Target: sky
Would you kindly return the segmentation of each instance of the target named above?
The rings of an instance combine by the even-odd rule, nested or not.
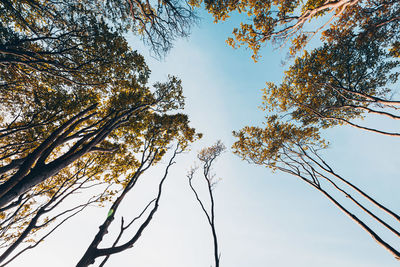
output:
[[[250,51],[228,47],[225,41],[239,17],[225,23],[213,24],[211,16],[200,12],[201,21],[192,31],[190,37],[176,41],[174,48],[161,60],[151,57],[147,48],[139,41],[130,37],[130,44],[145,56],[152,73],[151,81],[164,81],[170,73],[182,79],[186,103],[184,112],[189,115],[192,126],[205,135],[201,140],[192,145],[191,151],[178,157],[166,182],[159,209],[151,223],[133,248],[111,257],[106,266],[165,267],[207,267],[213,264],[212,236],[206,220],[187,183],[186,172],[195,164],[197,151],[221,139],[228,149],[215,163],[213,171],[221,180],[214,190],[216,205],[216,224],[221,254],[221,266],[238,267],[293,267],[348,267],[383,267],[398,266],[398,262],[365,232],[319,193],[297,178],[245,162],[231,153],[230,148],[235,140],[231,132],[247,125],[261,125],[265,115],[259,108],[261,104],[262,89],[267,81],[279,82],[288,66],[281,63],[286,59],[287,48],[275,49],[268,45],[261,50],[262,57],[257,64],[252,61]],[[332,143],[324,155],[336,170],[396,212],[400,214],[399,176],[400,160],[398,156],[400,145],[393,137],[386,137],[343,126],[327,130],[323,135]],[[37,248],[23,255],[10,266],[72,266],[80,259],[108,212],[108,208],[93,208],[74,218]],[[162,177],[159,169],[148,173],[124,202],[110,236],[117,232],[119,215],[123,214],[125,218],[133,218],[156,193],[156,183]],[[399,128],[392,123],[368,117],[363,123]],[[207,197],[201,176],[196,176],[196,184],[202,197]],[[380,234],[400,250],[400,244],[385,232],[378,229]],[[372,227],[374,222],[366,220]]]

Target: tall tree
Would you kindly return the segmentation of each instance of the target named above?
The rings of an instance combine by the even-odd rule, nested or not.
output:
[[[320,156],[320,150],[326,147],[325,141],[319,138],[317,129],[296,126],[296,124],[279,121],[275,119],[270,118],[265,128],[253,127],[246,127],[239,131],[233,134],[238,138],[233,147],[236,154],[246,161],[284,172],[299,178],[314,189],[318,191],[365,231],[381,246],[387,250],[398,260],[400,260],[400,251],[394,246],[385,241],[383,235],[379,233],[351,211],[355,207],[364,215],[372,217],[378,225],[383,227],[396,237],[400,239],[400,233],[396,229],[400,220],[400,216],[370,196],[366,191],[361,189],[339,174]],[[394,218],[397,222],[395,226],[385,221],[383,215],[388,215]],[[372,209],[377,206],[383,213],[379,214]],[[346,200],[340,200],[337,194],[342,194]]]
[[[359,129],[396,137],[400,136],[399,132],[365,126],[354,120],[372,115],[385,117],[395,120],[399,119],[398,109],[399,101],[391,99],[393,92],[391,88],[398,78],[398,59],[382,44],[382,40],[379,36],[373,36],[368,43],[361,41],[359,35],[351,34],[347,36],[340,36],[336,39],[327,42],[322,46],[309,52],[304,52],[303,56],[296,59],[285,75],[282,84],[268,83],[264,93],[264,109],[270,113],[266,117],[265,128],[247,127],[233,134],[238,138],[234,145],[235,153],[245,160],[288,173],[299,178],[320,192],[368,233],[382,246],[398,259],[400,254],[397,248],[389,244],[374,230],[361,219],[352,213],[348,203],[341,203],[336,196],[337,193],[342,194],[354,205],[396,236],[400,237],[396,227],[384,221],[383,215],[374,213],[371,208],[363,204],[358,198],[362,198],[399,221],[399,215],[375,200],[362,190],[340,175],[319,155],[318,151],[327,147],[326,142],[321,137],[321,131],[334,126],[346,124]]]
[[[115,243],[111,252],[104,250],[98,251],[97,247],[100,243],[104,235],[108,233],[107,229],[115,216],[108,216],[105,223],[108,226],[100,227],[101,231],[96,236],[82,260],[77,266],[86,266],[97,257],[108,256],[120,252],[132,246],[139,238],[142,232],[150,222],[158,207],[161,194],[161,189],[169,168],[173,163],[175,156],[197,137],[193,129],[187,127],[187,120],[180,114],[174,115],[155,115],[145,121],[139,137],[132,137],[136,142],[135,146],[128,146],[129,142],[125,141],[123,145],[129,150],[136,149],[129,154],[125,149],[122,159],[110,156],[110,152],[105,149],[96,149],[97,153],[83,156],[75,162],[77,166],[71,165],[39,185],[34,187],[30,192],[21,198],[22,204],[13,209],[7,209],[3,214],[5,220],[1,223],[8,226],[2,230],[5,243],[8,247],[0,257],[0,262],[4,261],[28,236],[47,226],[61,217],[67,217],[37,240],[32,240],[33,244],[28,246],[20,251],[8,261],[4,265],[13,260],[23,252],[36,246],[69,218],[75,215],[91,204],[96,203],[102,204],[105,200],[113,200],[115,195],[120,191],[120,195],[114,202],[110,210],[115,213],[124,198],[144,173],[162,159],[172,142],[178,142],[178,147],[166,169],[166,173],[160,184],[160,190],[150,217],[145,225],[135,237],[131,244],[115,252]],[[62,205],[66,198],[84,190],[90,188],[89,193],[101,184],[106,189],[95,190],[96,194],[87,201],[74,207],[63,208],[54,215],[41,219],[45,215],[54,213],[55,208]],[[120,239],[122,232],[132,225],[132,222],[124,226],[116,242]],[[79,163],[87,157],[87,164]],[[115,190],[118,185],[123,189]],[[122,138],[130,137],[123,134]]]
[[[218,181],[215,178],[215,174],[211,172],[213,164],[218,157],[225,151],[226,147],[221,141],[217,141],[214,145],[204,148],[199,152],[197,157],[200,161],[202,165],[203,173],[202,175],[206,183],[208,196],[209,197],[210,207],[206,208],[205,202],[200,195],[194,185],[193,181],[197,168],[191,168],[187,175],[189,185],[193,193],[205,216],[210,227],[212,233],[214,252],[214,261],[215,267],[220,267],[220,256],[217,234],[215,220],[215,201],[213,191]]]
[[[93,264],[97,258],[104,257],[104,258],[99,266],[104,266],[104,265],[112,255],[122,252],[134,246],[141,236],[144,231],[149,225],[156,213],[159,207],[164,183],[168,175],[169,168],[175,163],[175,157],[183,151],[187,145],[186,141],[178,142],[166,167],[165,166],[164,174],[159,183],[157,196],[147,204],[139,215],[127,223],[125,222],[124,217],[121,217],[121,223],[119,232],[113,243],[113,245],[107,248],[99,248],[105,236],[109,233],[108,230],[114,221],[116,213],[122,202],[135,185],[140,177],[152,166],[159,156],[158,153],[159,150],[154,139],[148,141],[144,148],[140,165],[136,171],[127,179],[127,185],[118,197],[113,203],[110,208],[107,216],[103,223],[100,226],[98,231],[82,257],[77,264],[77,267],[84,267]],[[133,226],[136,220],[140,219],[151,205],[153,205],[146,217],[138,227],[134,234],[125,242],[119,244],[127,229]]]
[[[145,79],[141,81],[130,75],[131,81],[120,81],[104,91],[81,92],[84,97],[87,93],[91,96],[87,100],[90,106],[84,109],[80,104],[83,99],[75,99],[77,105],[56,106],[62,116],[52,117],[51,123],[33,124],[31,119],[22,116],[21,120],[10,118],[5,124],[5,135],[0,139],[4,145],[4,151],[11,146],[16,146],[16,152],[4,156],[0,189],[2,194],[0,198],[3,206],[1,210],[2,224],[8,226],[2,229],[5,245],[9,247],[0,258],[3,261],[32,233],[37,231],[61,216],[81,209],[94,202],[101,202],[117,193],[106,189],[100,192],[86,203],[61,211],[59,215],[39,221],[45,214],[51,212],[76,190],[81,190],[84,182],[91,188],[96,184],[121,184],[125,189],[146,170],[160,160],[167,151],[171,142],[179,142],[182,149],[196,138],[195,130],[190,128],[187,116],[173,111],[183,107],[183,100],[181,82],[173,76],[165,83],[157,83],[152,90],[145,86]],[[85,175],[71,175],[79,169],[79,162],[91,160],[90,167],[85,168]],[[74,101],[76,91],[71,94],[66,92],[65,98]],[[13,141],[13,135],[18,137],[26,143],[20,146],[18,141]],[[73,114],[74,108],[82,111]],[[52,96],[46,95],[51,100],[58,95]],[[38,243],[29,247],[34,248]],[[49,110],[50,116],[54,115]]]

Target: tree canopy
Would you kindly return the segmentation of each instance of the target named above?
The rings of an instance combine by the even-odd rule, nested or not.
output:
[[[280,83],[267,82],[263,92],[262,108],[266,114],[263,126],[247,126],[232,133],[236,139],[232,151],[244,160],[289,174],[300,179],[321,194],[396,258],[400,260],[400,251],[370,225],[364,216],[371,218],[396,238],[400,238],[400,233],[394,225],[400,222],[400,216],[337,172],[322,156],[329,143],[324,137],[324,130],[342,125],[349,125],[358,129],[399,138],[400,132],[395,128],[390,130],[364,125],[362,119],[372,115],[398,120],[400,101],[394,100],[399,73],[400,42],[399,27],[400,1],[338,0],[279,1],[275,0],[165,0],[155,1],[133,0],[81,1],[59,0],[0,0],[0,246],[2,250],[0,265],[5,266],[27,250],[35,248],[66,221],[91,205],[109,206],[96,233],[76,266],[89,266],[102,257],[101,267],[113,255],[133,247],[157,213],[168,173],[176,158],[201,136],[190,124],[189,117],[181,112],[185,104],[181,80],[171,75],[164,81],[149,84],[150,70],[142,56],[126,40],[128,34],[139,36],[158,58],[168,52],[176,38],[188,36],[192,24],[196,22],[194,8],[203,6],[214,18],[215,22],[225,21],[235,14],[245,18],[233,31],[226,43],[234,48],[244,46],[251,50],[255,61],[260,59],[262,46],[270,41],[280,46],[290,43],[291,63]],[[120,206],[142,175],[165,158],[169,158],[159,180],[156,195],[148,201],[138,216],[126,221],[122,215],[118,234],[111,245],[104,246],[103,240],[121,212]],[[209,224],[213,238],[215,267],[221,265],[215,221],[214,177],[210,167],[226,148],[220,141],[198,154],[207,188],[210,207],[202,199],[193,183],[195,167],[187,175],[189,185]],[[304,50],[314,36],[320,38],[320,47]],[[85,193],[78,203],[66,205],[77,193]],[[362,212],[362,216],[355,215],[347,205],[353,205]],[[142,219],[133,234],[128,232],[138,219]],[[390,223],[384,216],[392,217]]]
[[[269,111],[284,114],[305,126],[312,126],[323,129],[340,124],[348,124],[355,127],[387,135],[398,136],[397,132],[387,132],[365,127],[351,121],[357,118],[364,118],[367,112],[389,117],[396,120],[399,118],[395,111],[391,111],[388,107],[396,107],[399,103],[391,99],[392,93],[391,86],[396,83],[399,74],[398,70],[399,62],[396,58],[392,58],[387,51],[380,46],[380,41],[372,40],[367,43],[363,42],[359,43],[352,37],[342,39],[336,43],[326,43],[321,47],[309,52],[304,52],[303,56],[297,58],[294,63],[285,74],[281,84],[268,83],[264,95],[264,108]],[[387,109],[382,110],[383,106]]]
[[[238,27],[233,28],[233,37],[227,38],[227,43],[233,47],[245,46],[252,50],[254,61],[260,57],[259,52],[262,45],[269,41],[281,44],[291,41],[291,53],[295,54],[301,50],[313,36],[320,32],[324,38],[336,39],[340,36],[345,36],[350,33],[355,34],[362,38],[379,34],[387,46],[397,52],[399,38],[397,30],[399,21],[398,15],[400,6],[398,1],[339,0],[333,1],[309,0],[305,1],[291,0],[282,1],[274,0],[263,1],[255,0],[239,0],[235,1],[215,0],[204,1],[200,0],[193,0],[191,5],[198,6],[204,2],[205,8],[214,18],[216,22],[227,20],[232,14],[237,13],[243,14],[245,18]],[[309,23],[318,19],[318,23]]]
[[[11,244],[16,242],[20,243],[19,238],[24,235],[24,239],[29,235],[25,231],[15,232],[11,229],[27,229],[28,224],[34,225],[36,230],[37,213],[42,215],[47,208],[53,204],[54,200],[63,199],[64,190],[83,190],[79,183],[103,183],[127,185],[131,175],[141,168],[144,155],[151,149],[150,165],[156,164],[163,157],[172,142],[179,142],[182,150],[198,136],[194,129],[190,127],[187,115],[172,112],[183,107],[183,100],[181,82],[172,75],[166,83],[156,83],[152,89],[146,86],[147,78],[147,68],[141,59],[140,64],[126,72],[126,77],[102,87],[94,87],[93,91],[77,87],[72,90],[61,90],[35,95],[17,95],[31,101],[15,102],[16,117],[4,118],[1,141],[3,152],[0,186],[3,224],[5,224],[3,236]],[[95,199],[99,203],[112,198],[116,191],[106,190]],[[73,175],[82,171],[84,175]],[[138,60],[143,58],[135,54]],[[48,103],[56,103],[49,107]]]

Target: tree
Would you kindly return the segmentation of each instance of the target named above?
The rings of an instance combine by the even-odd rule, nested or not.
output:
[[[92,185],[98,183],[118,184],[127,185],[128,177],[141,164],[138,159],[145,143],[155,139],[151,145],[158,148],[153,160],[153,164],[159,161],[168,149],[168,143],[176,140],[183,144],[193,141],[196,135],[194,130],[188,126],[189,121],[186,115],[172,112],[183,107],[183,101],[181,81],[171,75],[166,83],[156,83],[152,89],[146,86],[149,71],[141,56],[128,50],[121,57],[120,65],[110,69],[108,75],[113,78],[113,82],[100,86],[87,87],[82,85],[76,85],[72,88],[63,86],[50,90],[7,92],[2,107],[4,114],[0,131],[1,155],[2,164],[0,168],[1,178],[0,189],[1,215],[6,225],[2,234],[9,248],[4,255],[3,260],[32,233],[48,224],[47,222],[37,223],[41,217],[63,201],[74,190],[81,190],[80,183],[76,178],[71,181],[68,176],[76,171],[79,162],[93,160],[91,167],[98,170],[88,182]],[[102,202],[117,192],[107,191],[73,209],[78,209],[94,202]],[[13,232],[18,226],[21,231]],[[101,168],[105,164],[108,168]],[[60,214],[67,214],[62,210]]]
[[[369,43],[359,42],[354,34],[324,45],[310,52],[304,52],[303,56],[296,59],[293,65],[286,72],[282,83],[278,86],[273,83],[267,83],[267,88],[264,93],[264,109],[277,114],[267,114],[265,129],[257,127],[246,127],[234,134],[238,139],[234,145],[235,153],[246,160],[294,175],[307,183],[320,192],[366,231],[382,246],[391,252],[395,257],[399,259],[399,251],[387,243],[374,231],[335,198],[334,191],[344,194],[346,198],[398,237],[400,236],[398,231],[362,204],[335,180],[339,180],[361,197],[365,198],[399,221],[399,216],[373,199],[367,194],[356,186],[336,173],[331,166],[326,163],[318,153],[319,150],[327,147],[326,142],[321,137],[321,130],[343,124],[347,124],[360,129],[391,136],[399,136],[399,133],[364,126],[352,121],[357,118],[364,118],[367,113],[390,118],[396,120],[400,118],[397,113],[399,102],[391,99],[391,91],[388,87],[397,81],[397,74],[398,61],[387,50],[383,49],[379,38],[373,39]]]
[[[206,218],[209,225],[211,229],[213,239],[214,253],[214,257],[215,267],[220,267],[220,255],[217,236],[215,221],[215,202],[214,198],[213,191],[218,181],[215,180],[215,174],[212,173],[211,170],[212,165],[216,159],[218,157],[224,152],[226,148],[221,141],[217,141],[216,144],[206,148],[203,148],[198,154],[198,159],[201,161],[203,170],[203,177],[206,182],[208,195],[210,200],[210,205],[209,212],[207,209],[197,190],[194,186],[192,182],[197,168],[191,168],[187,175],[189,185]]]
[[[253,51],[253,59],[258,60],[260,47],[268,41],[283,44],[291,40],[291,53],[295,54],[305,46],[311,38],[321,31],[324,37],[338,39],[339,36],[345,36],[352,32],[367,42],[370,35],[380,35],[384,45],[398,51],[399,43],[398,27],[400,19],[398,15],[400,6],[398,1],[337,0],[327,1],[312,0],[302,1],[292,0],[282,1],[270,0],[266,1],[248,0],[229,1],[219,0],[204,0],[206,10],[213,15],[215,22],[227,20],[232,13],[242,13],[250,19],[244,19],[238,27],[233,29],[233,37],[228,38],[227,43],[234,47],[246,46]],[[199,7],[203,0],[192,0],[191,4]],[[309,22],[317,19],[321,22],[318,26],[310,25]]]
[[[54,178],[61,182],[50,181],[46,184],[40,186],[41,192],[28,198],[29,204],[18,216],[13,213],[3,222],[12,221],[13,228],[24,230],[20,233],[12,229],[4,230],[10,226],[3,228],[4,233],[12,236],[5,242],[11,244],[0,257],[0,262],[6,259],[22,242],[27,236],[37,232],[41,228],[45,227],[60,217],[67,214],[69,215],[37,241],[23,249],[3,265],[5,265],[27,250],[35,247],[69,218],[81,211],[89,205],[97,202],[103,205],[104,201],[113,199],[117,193],[121,192],[119,197],[113,203],[110,209],[112,215],[108,216],[105,222],[100,228],[99,232],[83,257],[78,266],[86,266],[90,263],[93,263],[95,258],[107,255],[107,259],[111,255],[122,251],[132,246],[138,239],[151,220],[158,207],[163,183],[167,176],[168,169],[173,163],[174,157],[187,147],[190,142],[197,138],[193,129],[187,128],[169,115],[160,117],[147,123],[143,132],[142,142],[138,147],[138,151],[134,154],[135,158],[131,159],[129,169],[130,173],[122,173],[113,174],[111,169],[103,167],[108,165],[105,160],[111,161],[107,154],[102,161],[95,160],[99,155],[94,154],[88,163],[78,168],[69,167]],[[97,248],[103,237],[108,233],[107,229],[113,220],[116,211],[124,198],[136,183],[140,176],[144,174],[150,167],[155,165],[169,148],[171,142],[179,142],[166,169],[165,175],[161,182],[157,198],[149,203],[145,210],[155,201],[155,205],[146,221],[135,236],[129,245],[116,248],[116,244],[126,229],[132,225],[134,220],[126,226],[121,225],[121,232],[112,249],[108,250]],[[102,184],[104,189],[84,203],[71,208],[65,208],[55,216],[45,218],[42,223],[38,223],[40,217],[53,210],[73,194],[88,188],[92,190]],[[65,179],[65,174],[72,169],[77,172]],[[119,185],[122,189],[109,189],[114,185]],[[37,209],[32,208],[36,203]],[[93,192],[99,192],[98,188]],[[137,164],[132,164],[135,160]],[[20,211],[22,205],[18,207]]]
[[[304,126],[311,126],[323,129],[337,125],[346,124],[360,129],[391,136],[400,136],[400,132],[394,132],[363,126],[353,120],[365,117],[367,113],[377,116],[387,117],[394,120],[399,120],[398,108],[400,102],[391,99],[393,92],[390,88],[397,80],[399,74],[397,70],[399,62],[396,58],[392,58],[388,52],[380,46],[380,40],[372,40],[367,43],[358,43],[353,36],[345,37],[333,44],[326,44],[310,52],[304,52],[303,56],[296,59],[294,63],[285,74],[282,83],[278,86],[273,83],[267,83],[267,88],[264,93],[264,109],[281,114],[300,123]]]
[[[309,128],[299,127],[293,124],[270,120],[265,129],[257,127],[246,127],[238,132],[234,132],[234,136],[238,138],[233,147],[235,153],[243,159],[249,162],[264,166],[287,173],[301,179],[328,199],[338,208],[365,231],[381,246],[390,252],[396,259],[400,260],[400,251],[388,243],[376,232],[361,219],[352,213],[350,209],[352,204],[367,215],[372,217],[377,223],[385,228],[400,239],[400,233],[392,226],[381,218],[383,216],[373,212],[371,208],[374,206],[378,207],[383,213],[391,216],[400,224],[400,216],[374,199],[364,191],[336,172],[319,154],[319,150],[326,147],[323,140],[317,139],[315,129]],[[343,194],[346,198],[346,202],[342,203],[338,199],[337,194]],[[368,201],[364,205],[360,199]],[[372,207],[368,207],[367,204],[372,204]]]
[[[398,79],[398,60],[392,56],[391,52],[383,48],[380,39],[372,39],[369,43],[359,42],[355,34],[335,40],[309,52],[298,58],[285,74],[283,81],[279,86],[268,82],[264,94],[264,109],[270,113],[266,117],[265,128],[247,127],[233,134],[238,138],[234,145],[235,153],[245,160],[293,175],[299,178],[320,192],[374,238],[377,243],[385,248],[398,259],[400,254],[397,249],[384,241],[382,237],[363,221],[351,212],[349,203],[341,203],[336,194],[342,194],[354,205],[396,236],[400,238],[400,233],[392,226],[383,220],[382,215],[376,214],[356,198],[364,198],[400,222],[399,215],[384,206],[349,181],[338,174],[319,154],[319,150],[326,148],[328,143],[320,137],[322,130],[339,125],[346,124],[359,129],[396,137],[400,136],[398,132],[392,132],[376,128],[363,126],[354,119],[363,118],[370,114],[387,117],[394,120],[399,120],[398,107],[400,102],[391,99],[392,90],[390,88]]]
[[[226,19],[232,11],[246,12],[252,19],[252,23],[242,23],[241,28],[234,31],[235,40],[229,38],[228,43],[232,45],[246,45],[254,51],[253,59],[257,59],[261,44],[269,40],[283,42],[292,41],[291,52],[295,56],[316,33],[323,29],[321,37],[324,42],[321,46],[296,58],[286,73],[281,84],[267,83],[263,98],[263,109],[268,112],[264,128],[247,126],[233,134],[237,139],[233,147],[236,154],[245,160],[293,175],[310,185],[326,197],[394,256],[399,259],[399,251],[388,243],[369,226],[350,211],[348,204],[354,205],[396,236],[400,237],[396,228],[384,221],[381,215],[374,213],[371,208],[359,202],[358,197],[365,199],[399,221],[399,215],[384,206],[346,179],[341,176],[320,156],[319,151],[327,147],[326,141],[321,138],[321,131],[334,126],[345,124],[367,131],[396,137],[400,136],[398,131],[391,131],[365,126],[354,120],[366,117],[369,114],[386,117],[395,120],[399,120],[398,107],[400,102],[392,99],[394,91],[391,87],[397,82],[398,76],[398,1],[307,1],[303,3],[295,1],[274,2],[242,1],[229,2],[219,1],[206,2],[206,7],[214,16],[216,20]],[[327,22],[305,33],[306,22],[312,19],[327,15],[332,12]],[[343,194],[350,203],[341,203],[336,194]]]
[[[115,195],[126,188],[132,174],[144,172],[137,169],[144,163],[140,160],[150,146],[152,150],[151,163],[156,164],[168,150],[170,142],[178,142],[182,149],[196,138],[195,129],[189,128],[188,116],[175,112],[184,106],[181,81],[171,75],[166,83],[156,83],[151,89],[147,84],[150,71],[144,61],[143,57],[129,47],[124,35],[129,32],[139,35],[148,43],[156,54],[161,55],[170,49],[175,38],[188,35],[191,24],[196,20],[193,10],[184,2],[166,0],[154,2],[136,0],[120,1],[67,1],[5,0],[0,2],[0,113],[0,207],[2,245],[5,249],[0,257],[0,261],[5,265],[28,249],[34,248],[67,220],[93,203],[103,205],[104,201],[113,200]],[[94,195],[85,202],[72,207],[64,207],[65,200],[71,198],[78,192],[94,190]],[[18,252],[17,248],[26,242],[32,243]],[[34,236],[39,233],[43,233],[37,240]],[[123,188],[115,190],[111,186]]]
[[[182,106],[180,82],[171,76],[169,84],[157,84],[158,89],[153,94],[141,88],[142,92],[125,91],[119,91],[117,96],[109,99],[110,103],[104,103],[105,110],[101,111],[98,106],[93,105],[68,119],[57,128],[43,141],[23,157],[13,160],[3,168],[3,182],[0,187],[4,193],[2,199],[4,206],[2,210],[3,224],[8,224],[3,230],[6,243],[9,248],[0,259],[4,260],[31,233],[47,225],[52,221],[61,216],[87,206],[94,202],[102,202],[110,198],[118,192],[106,189],[102,191],[85,203],[61,212],[50,219],[46,218],[44,222],[38,224],[39,218],[52,210],[74,192],[81,189],[84,183],[91,188],[97,184],[119,184],[124,186],[123,196],[128,192],[142,173],[161,159],[168,149],[169,143],[177,140],[183,148],[197,136],[194,130],[188,126],[187,116],[182,114],[164,114]],[[90,166],[85,167],[84,175],[73,175],[69,179],[67,173],[82,172],[75,164],[91,160]],[[21,232],[14,232],[15,228],[25,229]],[[92,112],[98,108],[98,113]]]

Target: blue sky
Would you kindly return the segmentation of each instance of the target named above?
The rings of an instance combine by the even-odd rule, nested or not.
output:
[[[283,49],[273,50],[269,45],[262,50],[262,57],[257,64],[252,61],[250,52],[243,49],[233,49],[224,44],[232,29],[232,21],[215,25],[207,14],[201,13],[202,19],[189,38],[177,41],[175,46],[163,60],[159,61],[149,56],[147,49],[139,42],[131,39],[132,47],[145,54],[152,73],[152,81],[165,80],[170,73],[182,78],[186,100],[185,112],[189,114],[193,126],[204,134],[204,138],[193,145],[191,152],[179,157],[167,182],[159,211],[136,245],[132,249],[111,257],[107,266],[164,267],[178,267],[183,266],[198,267],[211,266],[213,262],[211,234],[207,222],[189,189],[185,175],[195,160],[195,155],[201,148],[222,140],[229,149],[234,141],[231,132],[247,125],[261,125],[265,114],[257,107],[261,104],[261,90],[267,81],[279,82],[286,67],[281,62],[285,59],[287,50]],[[238,267],[262,267],[266,266],[279,267],[328,267],[333,266],[366,267],[399,266],[397,262],[365,232],[317,192],[296,178],[243,162],[228,150],[215,164],[214,171],[222,179],[215,190],[216,204],[216,220],[221,252],[221,266]],[[400,183],[398,177],[400,162],[398,155],[400,145],[395,138],[379,136],[348,127],[327,130],[325,134],[332,144],[324,154],[335,169],[398,213],[400,200],[398,190]],[[73,219],[60,231],[56,233],[36,249],[26,254],[10,266],[26,266],[27,261],[32,266],[74,266],[93,237],[108,210],[104,208],[90,210],[79,217]],[[152,199],[155,193],[155,184],[161,175],[156,169],[139,183],[137,188],[126,201],[120,213],[127,217],[134,217],[146,201]],[[393,127],[392,123],[371,118],[364,122]],[[197,187],[205,186],[198,180]],[[382,231],[384,237],[391,238]]]

